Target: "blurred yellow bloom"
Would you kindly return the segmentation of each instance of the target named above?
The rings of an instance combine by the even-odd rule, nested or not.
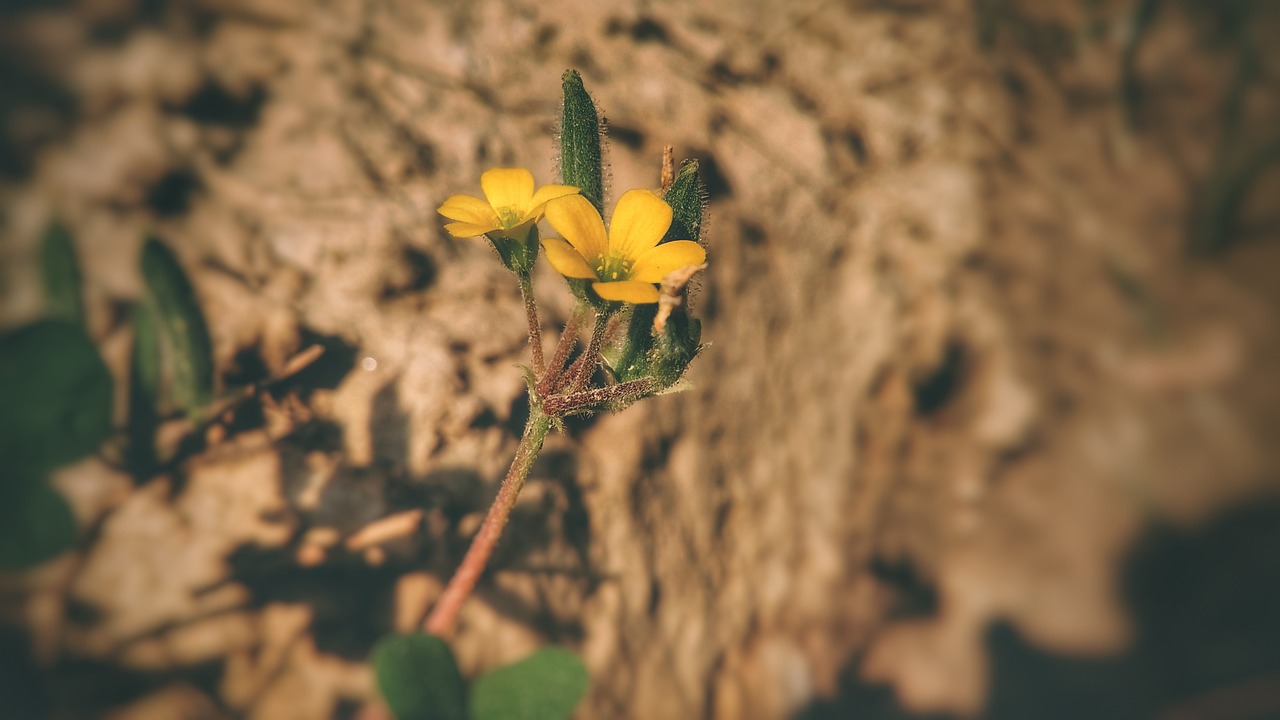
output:
[[[658,302],[659,292],[655,286],[670,272],[691,265],[701,265],[706,259],[705,249],[691,240],[679,240],[658,244],[669,228],[672,220],[672,208],[657,195],[647,190],[631,190],[623,195],[617,203],[607,234],[602,218],[590,201],[578,194],[564,197],[547,204],[546,219],[565,239],[549,238],[542,240],[548,259],[556,270],[567,277],[594,280],[592,287],[599,296],[607,300],[639,304]]]
[[[492,234],[503,237],[522,239],[527,235],[530,226],[541,219],[548,201],[577,193],[579,188],[565,185],[547,185],[535,191],[535,181],[530,171],[522,168],[492,168],[481,175],[481,186],[486,199],[465,195],[452,195],[438,209],[438,213],[455,222],[447,223],[444,228],[453,236],[463,238]]]

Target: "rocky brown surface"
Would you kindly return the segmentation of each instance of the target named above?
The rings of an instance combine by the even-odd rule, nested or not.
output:
[[[1124,121],[1119,75],[1132,9],[1079,3],[862,2],[651,4],[642,11],[579,1],[439,4],[389,0],[140,3],[88,0],[64,9],[17,12],[0,30],[7,64],[57,92],[16,94],[7,105],[3,321],[11,325],[40,312],[34,246],[53,214],[71,227],[84,267],[90,324],[123,387],[131,330],[120,305],[141,292],[136,259],[146,231],[165,237],[189,269],[208,315],[225,387],[272,374],[313,342],[328,350],[294,390],[168,475],[134,480],[97,458],[65,470],[58,479],[85,529],[78,549],[43,569],[3,581],[5,617],[24,630],[45,688],[76,688],[32,703],[69,716],[315,718],[350,714],[376,697],[364,657],[378,634],[415,626],[459,558],[513,452],[521,421],[525,340],[518,288],[483,243],[447,238],[434,209],[448,194],[476,192],[482,170],[518,164],[551,181],[560,72],[576,66],[609,119],[612,192],[656,185],[662,145],[701,159],[710,179],[709,268],[695,301],[709,346],[689,374],[696,389],[581,423],[549,441],[488,579],[464,612],[454,646],[467,675],[520,657],[546,641],[580,650],[594,678],[579,718],[792,718],[837,695],[850,679],[887,684],[907,710],[980,713],[994,687],[986,631],[1002,622],[1040,651],[1086,658],[1121,652],[1136,638],[1120,579],[1127,555],[1149,527],[1199,528],[1227,508],[1276,493],[1280,396],[1276,224],[1272,176],[1243,205],[1233,245],[1210,261],[1188,253],[1188,214],[1210,190],[1232,48],[1205,46],[1192,11],[1173,7],[1143,42],[1136,66],[1146,88],[1138,127]],[[1262,86],[1247,98],[1242,136],[1268,131],[1276,108],[1274,51]],[[559,328],[571,309],[563,283],[545,266],[536,277],[545,320]],[[409,530],[375,543],[350,538],[386,516],[410,517]],[[1277,13],[1260,11],[1257,34],[1275,30]]]

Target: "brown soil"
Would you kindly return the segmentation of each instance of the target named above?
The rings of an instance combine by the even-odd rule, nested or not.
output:
[[[641,13],[595,3],[190,0],[173,4],[85,0],[67,8],[12,11],[0,25],[3,72],[17,80],[4,97],[2,322],[9,326],[41,312],[34,248],[49,216],[66,220],[84,264],[90,327],[122,380],[132,333],[122,305],[141,291],[135,259],[148,230],[166,239],[189,269],[208,314],[225,387],[277,373],[295,352],[318,341],[327,353],[275,402],[255,409],[176,473],[139,482],[94,458],[59,474],[85,532],[76,551],[32,573],[3,579],[4,653],[15,659],[8,706],[35,717],[348,717],[377,695],[364,657],[379,634],[415,626],[458,560],[513,452],[523,415],[525,340],[518,288],[483,243],[447,238],[433,209],[450,193],[475,193],[482,170],[516,164],[551,182],[560,72],[576,66],[610,120],[612,191],[656,185],[662,145],[701,160],[710,180],[709,268],[695,302],[709,346],[688,375],[696,389],[571,426],[549,441],[489,575],[464,611],[454,647],[468,676],[554,641],[582,652],[594,681],[578,718],[904,717],[927,711],[1013,717],[1129,717],[1210,709],[1258,694],[1275,713],[1276,624],[1251,604],[1280,597],[1274,497],[1280,486],[1280,313],[1278,174],[1263,175],[1210,257],[1189,251],[1222,185],[1216,169],[1250,156],[1277,127],[1280,13],[1260,2],[1248,29],[1266,53],[1237,123],[1224,125],[1240,38],[1223,40],[1197,3],[1168,2],[1134,56],[1142,91],[1133,123],[1125,118],[1121,80],[1131,3],[1041,2],[656,3]],[[545,265],[535,276],[547,326],[560,328],[572,307],[562,281]],[[377,544],[359,539],[372,522],[422,509],[410,532]],[[1222,672],[1196,668],[1226,638],[1240,639]]]

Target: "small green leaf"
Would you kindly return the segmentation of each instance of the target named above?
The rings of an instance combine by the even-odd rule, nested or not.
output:
[[[43,480],[23,479],[7,475],[0,479],[0,570],[20,570],[32,567],[52,558],[69,548],[74,542],[76,534],[75,518],[66,500]]]
[[[578,187],[581,193],[603,214],[603,171],[600,122],[597,108],[584,87],[580,74],[575,70],[567,70],[562,76],[563,98],[563,109],[561,125],[561,149],[560,166],[562,183]]]
[[[129,468],[139,477],[148,477],[157,463],[155,443],[155,433],[159,424],[159,396],[161,384],[160,351],[155,318],[147,303],[142,302],[133,304],[134,343],[130,367],[126,462]]]
[[[581,660],[573,653],[563,648],[553,646],[543,648],[524,660],[489,672],[476,680],[471,691],[472,720],[567,720],[585,693],[589,683],[589,676]]]
[[[212,399],[214,374],[212,358],[212,344],[205,319],[192,287],[173,252],[157,239],[147,240],[142,257],[142,271],[147,287],[149,310],[158,321],[159,335],[170,374],[172,394],[178,405],[190,415],[197,415]]]
[[[47,309],[47,314],[51,317],[64,319],[79,324],[84,322],[82,301],[80,293],[80,272],[71,238],[64,226],[55,221],[50,223],[44,234],[41,245],[41,265]]]
[[[0,458],[4,458],[5,472],[22,477],[38,477],[51,468],[77,460],[94,451],[111,431],[113,380],[95,346],[82,327],[63,320],[44,320],[20,328],[0,337],[0,433]]]
[[[374,646],[371,657],[379,688],[388,705],[399,720],[465,720],[464,689],[462,678],[449,648],[443,640],[435,636],[422,633],[386,636]]]
[[[664,199],[672,207],[673,221],[663,241],[683,239],[700,242],[702,221],[706,195],[696,158],[684,161],[670,188],[665,192]]]

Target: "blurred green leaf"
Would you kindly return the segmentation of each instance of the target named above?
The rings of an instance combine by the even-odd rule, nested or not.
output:
[[[80,293],[81,276],[72,240],[64,226],[55,221],[49,224],[42,239],[40,257],[47,309],[47,314],[51,317],[64,319],[79,324],[84,322],[82,299]]]
[[[581,193],[603,214],[603,171],[601,130],[597,108],[585,88],[580,74],[575,70],[567,70],[562,76],[563,99],[561,127],[561,149],[560,166],[562,183],[578,187]]]
[[[75,519],[66,500],[43,480],[21,479],[6,475],[0,482],[0,570],[21,570],[37,565],[58,555],[74,543],[76,532]]]
[[[155,318],[166,362],[170,371],[171,389],[175,402],[190,415],[197,415],[212,399],[214,375],[212,356],[212,344],[204,316],[188,278],[172,251],[157,239],[151,238],[145,245],[141,261],[143,275],[146,283],[148,308]]]
[[[563,648],[552,646],[541,649],[524,660],[492,671],[478,678],[471,689],[472,720],[565,720],[570,717],[589,685],[589,676],[581,660],[573,653]]]
[[[450,650],[441,638],[423,633],[386,636],[376,644],[372,652],[371,660],[382,695],[399,720],[465,720],[466,713],[463,681]]]
[[[155,433],[159,423],[159,395],[161,383],[160,350],[155,319],[146,302],[133,304],[132,313],[134,332],[134,342],[130,367],[126,462],[137,477],[148,477],[157,464],[155,444]]]
[[[113,380],[95,346],[82,327],[63,320],[44,320],[20,328],[0,337],[0,443],[0,457],[4,458],[5,482],[18,477],[39,477],[50,468],[77,460],[93,452],[107,436],[111,428]]]

